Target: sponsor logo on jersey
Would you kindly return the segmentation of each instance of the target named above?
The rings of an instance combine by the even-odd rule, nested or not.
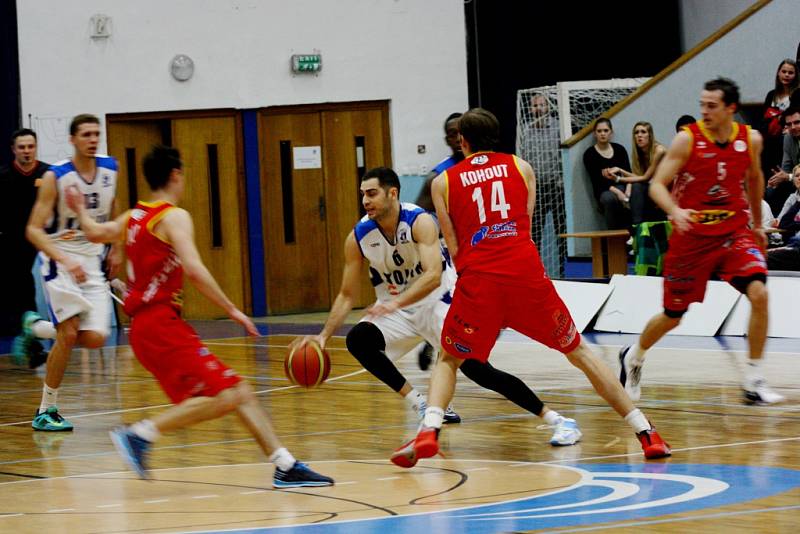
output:
[[[492,225],[491,230],[487,237],[493,239],[518,235],[517,229],[517,225],[516,221],[509,221],[511,222],[500,223]]]
[[[489,230],[489,226],[483,226],[472,236],[471,241],[471,246],[475,246],[482,240],[485,238]]]
[[[462,353],[471,353],[472,349],[468,347],[457,342],[452,345],[457,349],[455,350],[457,350]]]
[[[131,213],[131,217],[135,220],[140,220],[144,217],[146,216],[147,212],[143,210],[136,208],[138,209],[133,209]]]
[[[111,185],[110,180],[110,176],[106,174],[105,173],[102,177],[103,188],[104,187],[110,187]]]
[[[488,158],[489,159],[487,155],[478,155],[473,158],[470,162],[472,165],[483,165],[488,162]]]
[[[747,149],[747,143],[743,140],[739,139],[734,142],[733,147],[735,151],[740,152],[745,152]]]
[[[761,251],[757,248],[749,248],[746,252],[750,255],[758,259],[761,264],[763,264],[765,260],[763,255]]]
[[[734,212],[730,210],[722,210],[719,209],[715,210],[701,210],[695,213],[694,218],[694,222],[706,225],[714,225],[719,224],[734,216]]]
[[[405,229],[401,231],[399,235],[399,239],[400,243],[408,243],[407,230],[406,231]]]
[[[373,242],[375,243],[371,243],[369,246],[373,248],[376,247],[378,247],[382,244],[379,242]]]
[[[707,148],[707,144],[706,142],[702,140],[698,140],[696,143],[696,147],[699,149],[703,149]]]

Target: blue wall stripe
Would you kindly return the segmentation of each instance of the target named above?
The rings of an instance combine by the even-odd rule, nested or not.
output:
[[[245,162],[245,174],[248,224],[248,239],[249,251],[253,316],[263,316],[267,314],[266,301],[265,266],[264,242],[262,228],[262,211],[260,191],[260,173],[258,127],[258,115],[256,110],[243,110],[243,131]]]

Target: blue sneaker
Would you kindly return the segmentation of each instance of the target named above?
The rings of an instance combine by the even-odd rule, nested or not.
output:
[[[317,473],[304,463],[297,461],[292,468],[287,471],[282,470],[276,466],[273,481],[273,488],[279,488],[314,487],[330,486],[334,485],[334,479]]]
[[[52,406],[43,412],[37,412],[32,422],[32,429],[40,431],[73,431],[73,425],[59,414],[57,406]]]
[[[117,451],[122,458],[128,465],[140,478],[145,480],[149,479],[145,462],[148,450],[151,446],[150,442],[138,436],[132,432],[126,427],[118,427],[108,433]]]

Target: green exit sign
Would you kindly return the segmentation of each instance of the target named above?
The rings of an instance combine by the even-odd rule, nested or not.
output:
[[[322,61],[321,54],[293,54],[291,58],[292,71],[296,73],[315,73],[320,71],[322,67]]]

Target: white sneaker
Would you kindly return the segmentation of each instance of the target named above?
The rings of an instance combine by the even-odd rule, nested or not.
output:
[[[767,384],[765,379],[760,378],[745,384],[743,388],[744,402],[751,405],[769,405],[779,403],[784,401],[785,397],[772,390]]]
[[[620,381],[631,400],[635,402],[639,400],[641,395],[641,389],[640,385],[642,365],[641,363],[635,363],[630,352],[630,346],[625,346],[619,351],[620,373]]]
[[[560,422],[555,427],[554,435],[551,437],[550,444],[556,446],[566,446],[573,445],[581,440],[582,433],[579,429],[576,421],[570,418],[562,418]]]

